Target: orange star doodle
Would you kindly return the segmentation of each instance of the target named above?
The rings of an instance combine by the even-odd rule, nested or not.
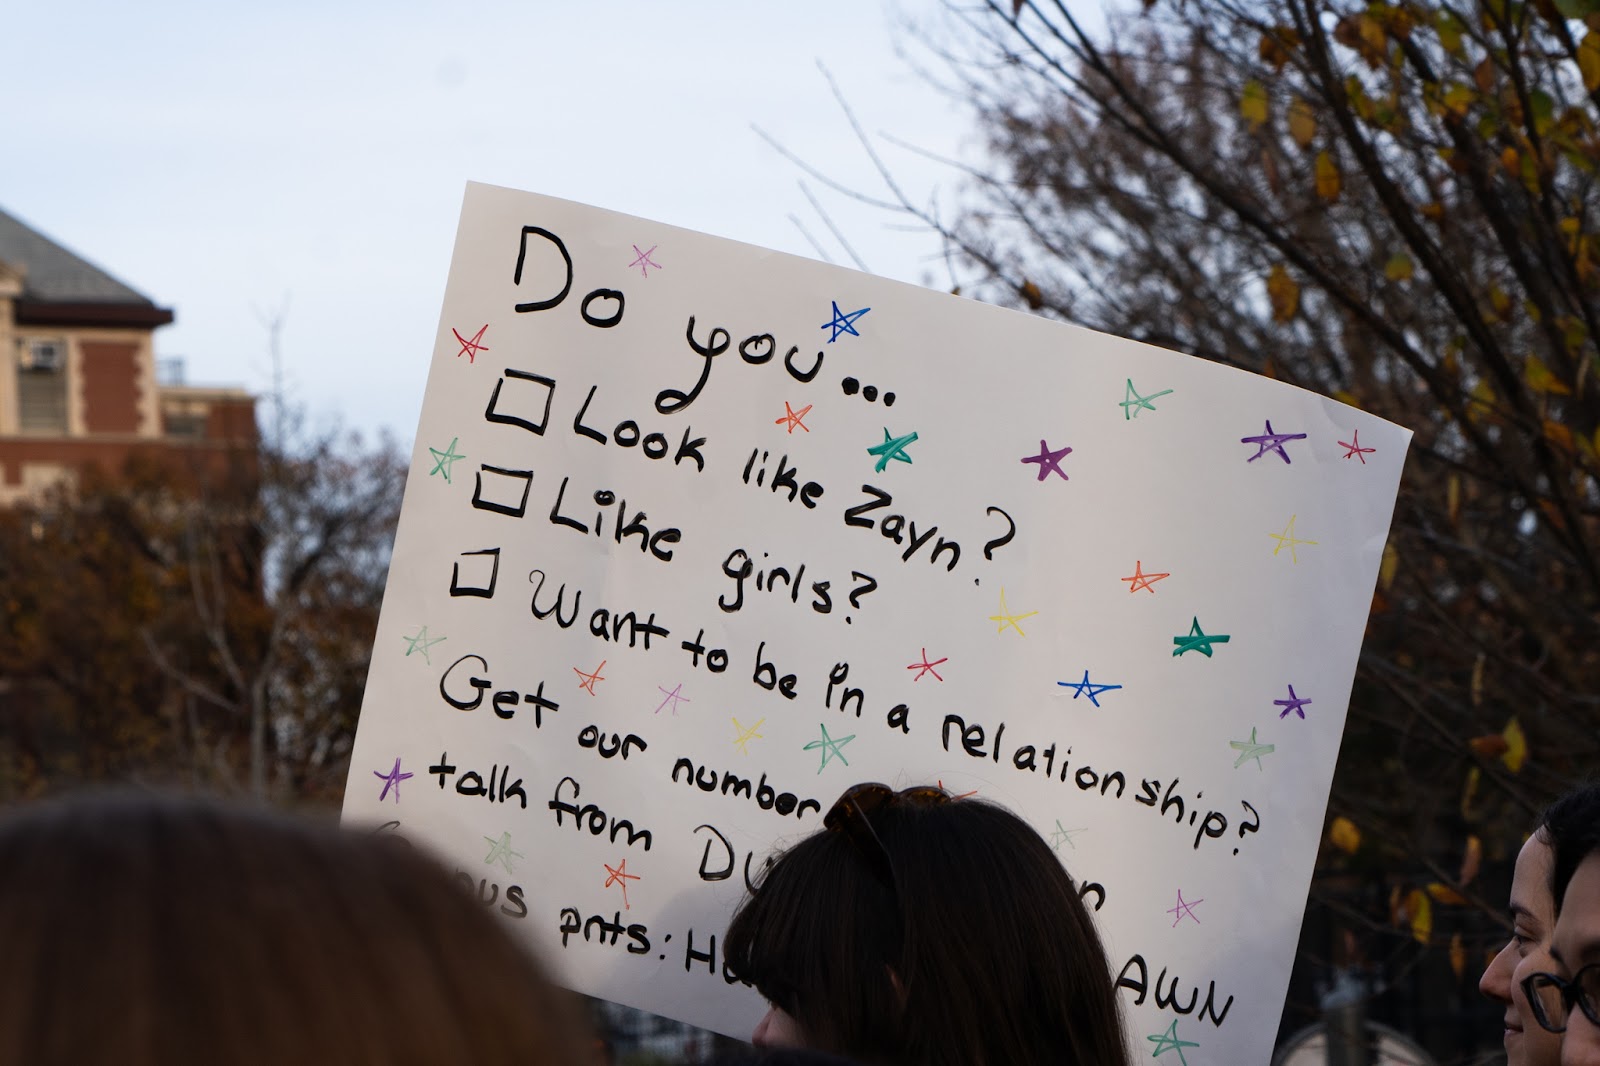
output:
[[[802,420],[812,409],[814,405],[809,404],[797,412],[792,407],[789,402],[785,401],[786,414],[775,420],[774,424],[781,425],[787,423],[787,434],[792,435],[794,428],[798,427],[808,433],[811,432]]]
[[[953,799],[963,799],[977,794],[977,788],[964,793],[951,793]],[[943,785],[941,778],[937,782],[938,786],[941,790],[950,791],[947,787]]]
[[[1142,561],[1136,560],[1135,575],[1120,578],[1120,580],[1131,582],[1130,594],[1144,588],[1154,594],[1153,584],[1172,575],[1168,572],[1145,574],[1142,570]]]
[[[609,875],[602,887],[610,887],[615,884],[621,887],[625,910],[631,909],[627,896],[627,880],[639,880],[641,875],[627,874],[626,869],[626,859],[624,858],[617,868],[613,868],[606,864],[602,864]]]
[[[591,696],[597,695],[595,685],[598,681],[606,679],[600,674],[607,662],[603,660],[593,673],[586,673],[573,666],[574,671],[582,679],[579,683],[579,687],[588,691]]]

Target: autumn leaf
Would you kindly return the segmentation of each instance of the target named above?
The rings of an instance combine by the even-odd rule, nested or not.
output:
[[[1330,842],[1336,847],[1348,854],[1354,855],[1359,849],[1361,842],[1361,833],[1354,823],[1344,816],[1339,816],[1334,818],[1330,826],[1329,833]]]
[[[1464,820],[1471,821],[1476,817],[1472,807],[1472,803],[1476,796],[1477,791],[1481,781],[1481,774],[1479,768],[1475,766],[1469,769],[1464,787],[1460,805],[1461,816]]]
[[[1031,281],[1026,280],[1018,287],[1018,291],[1031,310],[1039,310],[1043,305],[1043,296],[1039,287]]]
[[[1571,395],[1571,389],[1551,372],[1547,366],[1535,355],[1530,354],[1527,358],[1525,369],[1525,379],[1529,388],[1536,392],[1551,395],[1566,396]]]
[[[1480,870],[1482,858],[1482,847],[1480,839],[1475,835],[1469,835],[1465,849],[1461,868],[1458,878],[1463,887],[1469,885],[1475,878]]]
[[[1436,18],[1435,25],[1441,46],[1446,51],[1452,54],[1459,54],[1462,46],[1462,38],[1465,27],[1455,15],[1446,10],[1440,10]]]
[[[1273,267],[1266,282],[1266,286],[1275,321],[1286,322],[1294,318],[1297,310],[1300,287],[1281,263]]]
[[[1430,943],[1433,926],[1432,902],[1428,894],[1421,890],[1412,890],[1405,898],[1404,914],[1413,939],[1424,947]]]
[[[1574,452],[1574,440],[1571,430],[1563,423],[1550,419],[1545,419],[1542,424],[1544,435],[1547,441],[1558,448],[1568,453]]]
[[[1287,113],[1289,132],[1296,143],[1303,148],[1308,147],[1314,138],[1317,127],[1315,111],[1307,101],[1297,96],[1292,100]]]
[[[1259,80],[1251,80],[1244,87],[1239,106],[1241,116],[1249,123],[1252,132],[1266,122],[1269,113],[1267,89]]]
[[[1458,981],[1462,979],[1466,963],[1466,953],[1461,935],[1459,932],[1452,935],[1449,950],[1449,957],[1452,970]]]
[[[1386,541],[1380,565],[1379,580],[1380,586],[1385,593],[1390,589],[1397,573],[1399,561],[1398,554],[1391,541]]]
[[[1528,748],[1525,735],[1516,717],[1512,717],[1501,734],[1508,747],[1500,757],[1503,764],[1513,773],[1519,772],[1527,758]]]
[[[1472,738],[1467,742],[1474,753],[1484,758],[1492,758],[1503,755],[1510,747],[1502,734],[1487,734]]]
[[[1342,185],[1342,178],[1339,168],[1328,151],[1324,150],[1318,153],[1315,163],[1315,181],[1317,194],[1323,199],[1333,201],[1338,199]]]
[[[1459,526],[1461,501],[1460,478],[1458,474],[1452,474],[1447,481],[1447,514],[1452,527]],[[1480,656],[1479,663],[1483,661]]]
[[[1397,252],[1388,259],[1384,271],[1386,279],[1393,281],[1400,281],[1409,280],[1413,277],[1414,267],[1413,262],[1409,256],[1402,252]]]
[[[1577,60],[1585,87],[1591,93],[1600,87],[1600,34],[1592,31],[1586,34],[1577,51]]]
[[[1457,906],[1466,905],[1468,901],[1456,890],[1441,882],[1432,882],[1427,885],[1426,891],[1433,901],[1445,906]]]

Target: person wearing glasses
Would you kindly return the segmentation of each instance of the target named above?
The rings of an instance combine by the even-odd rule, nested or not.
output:
[[[1593,817],[1580,830],[1554,841],[1553,885],[1557,919],[1550,947],[1551,969],[1525,976],[1520,984],[1535,1020],[1548,1032],[1561,1034],[1561,1066],[1600,1066],[1600,817]]]
[[[871,782],[848,789],[826,814],[823,828],[779,855],[733,917],[724,944],[730,967],[757,987],[771,1006],[752,1037],[758,1047],[807,1047],[859,1061],[890,1066],[1128,1066],[1128,1057],[1112,973],[1092,920],[1059,858],[1032,827],[1002,807],[976,799],[954,799],[941,788],[925,786],[899,790]]]
[[[1527,976],[1551,968],[1550,945],[1556,922],[1555,855],[1562,842],[1580,838],[1591,824],[1600,823],[1600,788],[1588,786],[1563,796],[1544,812],[1535,831],[1523,845],[1515,864],[1509,902],[1512,936],[1487,967],[1478,983],[1481,993],[1505,1007],[1503,1040],[1509,1066],[1556,1066],[1560,1057],[1561,1037],[1537,1023],[1522,987]]]

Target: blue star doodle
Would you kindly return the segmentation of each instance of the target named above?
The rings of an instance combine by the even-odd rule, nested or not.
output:
[[[436,474],[442,474],[447,483],[453,483],[451,469],[455,461],[466,458],[466,456],[456,453],[455,448],[460,438],[453,438],[447,449],[443,451],[430,447],[428,449],[435,461],[434,465],[429,474],[430,477]]]
[[[1090,680],[1088,670],[1085,670],[1082,682],[1075,682],[1057,681],[1058,686],[1075,689],[1073,699],[1075,700],[1081,696],[1087,696],[1092,704],[1097,708],[1101,706],[1097,698],[1102,693],[1123,688],[1122,684],[1093,684]]]
[[[904,450],[912,443],[918,440],[919,434],[915,432],[901,436],[894,436],[885,426],[883,443],[867,448],[869,455],[879,456],[873,471],[880,473],[884,471],[891,460],[904,462],[909,464],[914,462]]]
[[[870,307],[862,308],[852,312],[842,312],[836,301],[832,301],[832,318],[829,323],[824,323],[820,328],[833,330],[827,343],[834,343],[840,335],[846,333],[850,335],[860,337],[859,333],[855,326],[856,321],[870,311]]]
[[[836,758],[845,765],[850,765],[842,752],[841,747],[856,738],[854,734],[839,738],[831,738],[824,723],[821,727],[821,739],[804,745],[803,750],[807,751],[821,749],[821,761],[818,771],[819,775],[832,758]]]
[[[1200,1046],[1197,1042],[1193,1042],[1180,1039],[1175,1032],[1179,1020],[1174,1019],[1164,1033],[1149,1035],[1145,1038],[1149,1041],[1156,1043],[1156,1047],[1152,1054],[1152,1058],[1157,1058],[1168,1051],[1178,1051],[1181,1066],[1188,1066],[1182,1050],[1186,1047],[1196,1048]]]
[[[1285,434],[1273,432],[1270,420],[1266,420],[1264,434],[1240,438],[1241,443],[1254,444],[1258,445],[1258,451],[1246,460],[1252,462],[1271,451],[1275,451],[1286,464],[1292,462],[1283,445],[1289,441],[1306,439],[1308,434],[1302,433]]]
[[[1062,480],[1070,480],[1060,466],[1060,461],[1074,450],[1069,445],[1058,449],[1051,449],[1043,438],[1039,443],[1039,454],[1021,458],[1021,462],[1027,464],[1036,464],[1038,468],[1037,481],[1044,481],[1053,470]]]
[[[1241,752],[1233,765],[1235,770],[1251,759],[1257,762],[1258,771],[1262,770],[1261,757],[1273,753],[1276,745],[1257,743],[1257,727],[1252,727],[1251,738],[1247,741],[1229,741],[1230,747]]]
[[[1178,657],[1190,651],[1198,651],[1209,658],[1213,655],[1212,644],[1228,643],[1232,637],[1228,635],[1207,634],[1201,629],[1196,615],[1192,621],[1190,634],[1175,636],[1172,643],[1177,646],[1173,652],[1173,657]]]

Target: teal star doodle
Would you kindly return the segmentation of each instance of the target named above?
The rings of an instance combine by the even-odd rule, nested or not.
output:
[[[1176,647],[1172,656],[1178,657],[1190,651],[1198,651],[1209,658],[1213,655],[1212,645],[1218,643],[1228,643],[1232,637],[1228,635],[1207,634],[1201,629],[1196,615],[1193,619],[1190,634],[1175,636],[1172,641]]]
[[[830,322],[822,324],[820,328],[832,330],[828,343],[834,343],[842,333],[847,333],[853,336],[861,336],[855,327],[856,321],[870,311],[870,307],[864,308],[851,312],[842,312],[836,301],[832,301],[832,317]]]
[[[1130,378],[1126,382],[1125,400],[1120,403],[1124,410],[1125,420],[1130,420],[1138,415],[1140,409],[1158,410],[1151,401],[1162,396],[1174,393],[1174,389],[1166,389],[1151,394],[1147,396],[1138,394]]]
[[[522,859],[522,854],[511,849],[509,832],[503,832],[499,840],[485,836],[484,839],[492,846],[484,861],[485,865],[499,862],[508,873],[514,873],[511,863],[512,859]]]
[[[1241,752],[1233,765],[1235,770],[1251,759],[1257,761],[1258,771],[1262,770],[1261,757],[1273,753],[1276,745],[1257,743],[1257,728],[1252,726],[1252,732],[1249,741],[1229,741],[1230,747]]]
[[[809,743],[804,746],[803,750],[807,751],[821,749],[822,753],[818,773],[820,774],[832,758],[837,757],[845,766],[850,765],[842,752],[842,746],[856,738],[854,734],[840,738],[831,738],[824,723],[821,727],[821,739]]]
[[[414,652],[419,652],[423,657],[426,664],[431,665],[431,659],[429,655],[429,647],[448,639],[443,637],[437,638],[429,638],[427,626],[423,625],[415,636],[402,636],[403,640],[408,643],[408,649],[405,654],[407,658]]]
[[[1183,1053],[1183,1048],[1188,1047],[1196,1048],[1200,1046],[1197,1042],[1193,1042],[1180,1039],[1175,1032],[1179,1020],[1174,1019],[1164,1033],[1149,1035],[1145,1039],[1158,1045],[1152,1053],[1152,1058],[1157,1058],[1168,1051],[1177,1050],[1181,1066],[1187,1066],[1186,1059]]]
[[[459,437],[453,438],[446,451],[441,451],[430,446],[428,450],[435,459],[435,463],[429,474],[430,477],[436,474],[442,474],[447,483],[452,483],[451,467],[455,461],[466,458],[466,456],[455,452]]]
[[[1058,686],[1075,689],[1073,699],[1075,700],[1081,696],[1087,696],[1092,704],[1097,708],[1101,706],[1097,698],[1099,694],[1124,687],[1119,684],[1095,684],[1090,681],[1088,672],[1086,669],[1082,682],[1074,682],[1058,681]]]
[[[879,457],[874,467],[875,472],[882,473],[892,459],[910,464],[914,461],[905,453],[905,448],[916,441],[919,435],[915,432],[906,435],[895,437],[884,427],[884,443],[868,448],[868,453]]]

